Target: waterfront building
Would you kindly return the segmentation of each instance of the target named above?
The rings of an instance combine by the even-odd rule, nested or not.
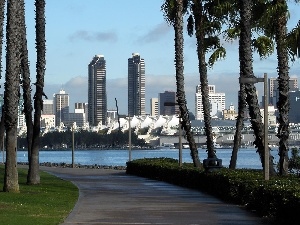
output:
[[[145,63],[143,57],[142,59],[139,53],[132,53],[132,57],[128,59],[128,115],[132,117],[135,116],[142,116],[146,114],[145,111]]]
[[[158,102],[158,98],[151,98],[150,101],[150,115],[153,116],[157,116],[159,115],[158,108],[158,104],[159,106]]]
[[[90,126],[99,126],[97,124],[106,125],[107,104],[106,81],[106,61],[103,55],[95,55],[94,57],[88,66],[88,121]]]
[[[69,94],[67,94],[62,88],[59,93],[54,95],[54,105],[55,121],[55,125],[58,126],[67,121],[69,112]]]
[[[223,119],[226,120],[236,120],[236,119],[238,115],[237,110],[236,112],[234,106],[232,103],[229,107],[229,109],[224,109],[223,112]]]
[[[159,93],[159,104],[160,112],[159,110],[160,115],[172,115],[179,114],[179,107],[177,103],[177,99],[176,92],[172,91],[166,91],[163,93]]]
[[[276,125],[277,118],[276,117],[277,110],[273,105],[269,105],[268,108],[268,126],[272,125]],[[262,121],[264,124],[264,108],[261,108],[260,111],[261,111]]]
[[[211,109],[210,108],[211,117],[214,118],[222,118],[222,113],[225,108],[225,93],[216,93],[215,90],[215,85],[208,85],[209,91],[209,98]],[[201,90],[201,86],[199,85],[196,86],[195,103],[195,114],[196,120],[204,120],[203,110],[202,97]]]
[[[273,106],[277,107],[278,97],[279,99],[278,83],[277,78],[269,78],[268,81],[269,99],[269,104],[273,105]],[[296,78],[290,78],[289,81],[289,91],[297,91],[298,89],[298,79]]]

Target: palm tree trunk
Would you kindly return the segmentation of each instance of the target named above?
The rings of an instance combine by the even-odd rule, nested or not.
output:
[[[246,97],[245,88],[244,84],[240,84],[240,88],[238,100],[238,114],[236,122],[236,129],[234,139],[234,144],[233,148],[230,162],[229,167],[230,169],[234,169],[236,168],[237,156],[238,150],[240,146],[241,142],[241,133],[244,123],[244,118],[246,106]]]
[[[183,9],[182,0],[177,0],[177,6],[175,22],[174,26],[175,34],[175,50],[176,72],[176,79],[177,93],[178,103],[180,111],[180,115],[182,119],[182,126],[185,131],[188,142],[190,147],[192,160],[195,167],[202,167],[200,162],[197,148],[193,134],[191,131],[191,124],[187,107],[186,103],[186,99],[184,87],[184,77],[183,54],[183,48],[184,44],[183,33],[183,17],[182,13]]]
[[[36,38],[37,62],[36,69],[37,73],[36,78],[36,90],[34,98],[34,115],[33,136],[32,147],[31,162],[29,170],[30,182],[32,184],[36,184],[40,183],[39,168],[39,159],[40,137],[40,122],[41,112],[43,108],[43,100],[42,98],[44,94],[43,90],[44,86],[44,80],[46,60],[45,61],[46,50],[45,27],[45,0],[35,0],[36,12]]]
[[[277,107],[279,112],[278,120],[279,124],[277,136],[279,139],[279,175],[288,175],[288,153],[289,123],[289,99],[288,95],[289,91],[289,76],[288,55],[286,42],[287,28],[287,23],[286,12],[284,11],[282,12],[278,12],[275,23],[276,23],[275,28],[276,27],[275,37],[277,45],[278,73],[278,81],[279,99],[277,103]],[[277,4],[286,5],[286,0],[274,0],[274,4],[277,5]]]
[[[253,71],[253,61],[251,43],[252,39],[251,28],[251,23],[252,15],[251,17],[252,9],[252,0],[239,0],[240,8],[240,19],[241,17],[240,26],[240,31],[239,49],[240,71],[240,78],[255,78]],[[264,169],[264,135],[262,119],[259,106],[257,97],[256,90],[254,83],[246,83],[245,86],[246,97],[246,101],[249,107],[249,112],[251,120],[251,124],[254,131],[255,137],[254,143],[257,148],[261,161],[263,167]],[[269,161],[270,159],[269,170],[269,174],[274,176],[275,172],[273,165],[273,158],[270,153]]]
[[[4,32],[3,34],[4,21],[5,5],[6,0],[0,0],[0,58],[2,58],[2,52],[3,40]],[[1,66],[2,61],[0,59],[0,78],[1,80],[2,64]]]
[[[3,34],[4,21],[5,5],[6,0],[0,0],[0,58],[2,58],[2,54],[3,38],[4,35]],[[0,109],[2,112],[0,124],[0,146],[3,146],[4,135],[5,131],[4,120],[4,109],[3,107]],[[1,80],[2,68],[2,62],[0,59],[0,78]],[[4,149],[3,150],[4,152]]]
[[[19,94],[20,90],[19,85],[20,64],[21,42],[20,44],[22,38],[20,30],[20,25],[21,21],[20,10],[21,9],[19,0],[8,0],[7,9],[7,25],[6,30],[7,34],[6,63],[6,77],[4,99],[5,111],[4,113],[5,117],[6,139],[6,160],[5,169],[4,186],[3,190],[7,192],[19,192],[18,176],[17,167],[17,130],[18,110]]]
[[[194,10],[193,14],[195,18],[195,24],[197,44],[197,51],[199,64],[200,82],[202,98],[205,129],[207,148],[208,158],[216,158],[216,156],[214,148],[213,135],[211,123],[210,107],[209,96],[208,82],[207,73],[207,64],[205,58],[205,51],[204,44],[205,34],[202,30],[202,25],[204,24],[202,12],[202,1],[198,1],[194,0]]]
[[[24,0],[20,0],[22,8],[23,9],[19,12],[22,14],[22,28],[21,26],[22,32],[22,57],[21,62],[22,82],[23,92],[24,108],[27,130],[27,134],[28,156],[28,160],[30,166],[31,155],[32,135],[33,137],[32,130],[33,125],[32,122],[32,113],[31,92],[30,77],[29,62],[28,57],[27,40],[26,35],[25,14],[25,5]]]

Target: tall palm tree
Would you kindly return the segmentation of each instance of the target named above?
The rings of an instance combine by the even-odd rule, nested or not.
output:
[[[34,118],[32,142],[31,152],[29,164],[29,170],[27,182],[31,184],[36,184],[40,183],[39,168],[39,159],[40,137],[40,124],[41,112],[43,108],[43,96],[47,97],[45,95],[43,90],[44,86],[44,81],[46,61],[46,50],[45,27],[45,0],[35,0],[36,16],[36,49],[37,53],[36,74],[36,81],[35,85],[36,87],[36,91],[34,97]]]
[[[5,6],[6,0],[0,0],[0,78],[1,80],[2,68],[2,54],[3,38],[4,34],[3,29],[4,28]],[[4,112],[3,108],[0,109],[2,113],[1,115],[0,128],[0,146],[3,146],[4,135],[5,131],[4,120]]]
[[[202,98],[204,119],[207,148],[208,158],[216,158],[216,153],[214,147],[212,126],[211,125],[210,105],[209,98],[208,79],[207,70],[208,66],[212,66],[217,60],[226,56],[226,50],[221,46],[219,36],[221,30],[222,24],[222,17],[216,9],[218,3],[214,1],[208,1],[190,0],[190,4],[191,14],[188,20],[188,32],[191,37],[195,28],[195,32],[197,43],[197,52],[199,64],[200,83]],[[206,55],[209,51],[213,51],[209,58],[207,63],[206,60]]]
[[[252,40],[251,24],[252,16],[252,7],[253,3],[252,0],[239,0],[240,16],[240,32],[239,49],[240,71],[240,78],[255,78],[253,71],[253,63],[252,48],[251,44]],[[264,162],[264,132],[263,127],[260,110],[259,106],[255,87],[253,83],[246,83],[245,86],[246,97],[246,101],[249,107],[249,112],[251,120],[251,124],[255,134],[255,139],[254,143],[260,156],[263,167],[265,167]],[[269,174],[274,176],[275,172],[273,165],[273,159],[270,155],[269,160]]]
[[[275,35],[277,54],[278,65],[277,69],[278,73],[278,82],[279,98],[277,103],[277,107],[279,112],[278,120],[279,124],[277,136],[279,139],[279,157],[280,155],[279,164],[279,175],[288,175],[288,149],[289,127],[289,99],[288,95],[289,91],[289,74],[288,55],[286,38],[287,36],[287,4],[285,0],[274,0],[273,3],[276,7],[277,11],[275,19]]]
[[[26,34],[25,13],[25,5],[24,0],[21,5],[22,9],[20,12],[22,17],[22,25],[20,29],[22,30],[22,44],[21,42],[22,48],[21,68],[23,93],[24,106],[24,110],[27,129],[27,137],[28,151],[28,155],[29,169],[30,167],[32,138],[33,134],[32,130],[33,126],[32,121],[32,112],[31,91],[31,87],[29,63],[28,57],[27,40]]]
[[[234,138],[234,142],[229,168],[234,169],[236,168],[237,154],[241,141],[241,134],[244,123],[244,119],[247,106],[246,98],[247,96],[245,86],[246,85],[240,82],[240,88],[238,98],[238,114],[236,122],[236,129]],[[225,36],[229,39],[238,39],[241,35],[241,16],[240,18],[241,13],[239,13],[240,9],[239,2],[234,1],[230,0],[225,0],[232,6],[225,12],[229,15],[228,19],[229,27],[225,32]],[[258,52],[261,59],[265,58],[269,56],[273,53],[274,49],[273,42],[266,36],[261,35],[254,38],[251,42],[252,48]],[[255,19],[250,20],[251,24],[251,29],[257,30],[258,28],[256,23],[263,14],[262,12],[262,4],[264,4],[264,1],[257,1],[253,7],[252,12],[257,12],[253,14]],[[240,70],[240,77],[242,77],[245,71],[241,65]],[[254,120],[251,122],[259,122]],[[244,54],[241,51],[240,54]],[[260,134],[256,134],[257,137]],[[272,156],[269,157],[272,159]]]
[[[269,0],[271,1],[265,1],[264,15],[266,15],[260,19],[260,25],[268,37],[273,38],[276,43],[277,62],[278,82],[278,88],[279,96],[277,104],[278,111],[279,113],[277,118],[279,125],[277,135],[279,139],[279,175],[288,175],[288,154],[289,146],[288,148],[289,130],[289,79],[290,81],[289,72],[289,53],[293,61],[295,57],[299,57],[299,52],[296,51],[300,49],[299,28],[295,28],[289,33],[287,33],[288,9],[287,0]]]
[[[20,30],[21,17],[20,13],[22,1],[18,0],[8,0],[7,5],[7,17],[6,36],[7,40],[6,55],[6,76],[4,98],[4,103],[5,107],[4,110],[6,134],[6,161],[5,168],[4,185],[3,190],[7,192],[19,192],[18,176],[16,155],[17,151],[17,128],[18,110],[18,106],[20,91],[20,76],[19,78],[21,70],[20,66],[21,42],[22,36]]]
[[[184,86],[184,77],[183,54],[184,39],[183,36],[183,15],[186,10],[188,1],[184,0],[166,0],[162,6],[162,10],[165,16],[166,21],[170,23],[173,27],[175,32],[175,55],[176,73],[177,101],[179,106],[180,112],[180,116],[182,119],[182,126],[185,131],[188,142],[190,147],[192,160],[195,167],[200,167],[202,166],[200,162],[197,148],[193,134],[191,130],[191,124],[187,107]]]

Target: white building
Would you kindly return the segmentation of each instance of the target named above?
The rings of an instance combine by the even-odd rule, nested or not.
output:
[[[40,124],[41,122],[40,126],[45,128],[47,129],[55,127],[55,115],[53,114],[51,115],[41,115]]]
[[[210,113],[211,113],[211,117],[216,118],[220,118],[222,117],[222,113],[225,108],[225,93],[216,93],[215,90],[215,85],[208,85],[209,91],[209,99],[211,108]],[[195,119],[198,120],[204,120],[203,110],[202,97],[201,90],[201,86],[199,85],[198,84],[196,88],[195,101]]]

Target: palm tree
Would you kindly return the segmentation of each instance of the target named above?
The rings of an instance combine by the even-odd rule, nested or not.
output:
[[[22,44],[22,49],[21,68],[23,93],[24,107],[24,111],[26,120],[27,132],[28,156],[28,162],[30,162],[32,139],[33,134],[32,130],[33,126],[32,121],[32,109],[31,96],[30,73],[28,56],[27,41],[26,34],[25,13],[25,5],[23,0],[21,7],[22,5],[22,10],[20,11],[22,18],[22,24],[21,28],[22,32],[22,41],[21,46]]]
[[[277,9],[275,20],[275,35],[277,54],[278,65],[277,69],[278,73],[278,81],[279,99],[277,103],[277,107],[279,112],[278,120],[279,124],[277,136],[279,139],[279,157],[280,155],[279,164],[279,175],[288,175],[288,160],[289,162],[288,153],[288,149],[289,127],[289,99],[288,95],[289,91],[289,74],[288,55],[286,38],[287,34],[287,4],[285,0],[274,0],[273,3]]]
[[[217,60],[226,56],[226,50],[221,46],[219,37],[218,36],[222,26],[222,15],[216,10],[218,5],[213,1],[206,1],[190,0],[190,7],[192,13],[188,19],[188,32],[190,36],[192,36],[195,28],[195,33],[197,41],[197,52],[199,64],[200,84],[202,97],[203,109],[205,128],[205,132],[207,139],[207,148],[208,158],[216,158],[213,139],[213,133],[211,123],[210,107],[209,96],[207,66],[213,66]],[[206,55],[209,51],[213,51],[209,58],[208,62],[206,62]]]
[[[277,106],[279,114],[277,119],[279,124],[277,136],[279,139],[279,175],[288,175],[288,158],[289,120],[289,79],[290,81],[289,72],[289,53],[293,61],[297,57],[299,57],[299,52],[296,51],[300,49],[299,34],[299,25],[288,34],[287,32],[288,10],[287,0],[273,0],[271,1],[266,1],[264,9],[264,17],[262,17],[259,24],[262,28],[267,36],[275,40],[276,44],[277,57],[278,87],[279,96]]]
[[[252,16],[252,0],[239,0],[240,16],[240,32],[239,49],[240,71],[240,78],[255,78],[253,71],[253,65],[252,48],[251,44],[252,40],[251,24]],[[246,101],[249,107],[249,112],[251,120],[251,124],[255,134],[255,139],[254,143],[260,156],[263,167],[265,167],[264,162],[264,134],[262,120],[257,97],[256,93],[256,89],[253,83],[246,83],[245,86],[246,97]],[[274,175],[275,171],[273,165],[273,159],[271,154],[269,158],[270,163],[269,172],[270,175]]]
[[[184,39],[183,36],[183,15],[186,10],[188,1],[182,0],[166,0],[162,6],[162,10],[164,13],[166,21],[172,25],[173,25],[175,33],[175,55],[176,71],[176,75],[177,99],[180,111],[180,116],[182,119],[182,126],[185,131],[188,142],[190,147],[192,160],[195,167],[202,167],[200,162],[197,148],[193,134],[191,130],[191,124],[187,107],[186,103],[186,99],[184,87],[184,77],[183,54]]]
[[[45,60],[46,50],[45,27],[45,0],[35,0],[36,14],[36,49],[37,53],[36,76],[36,81],[35,85],[36,87],[36,91],[34,97],[34,118],[33,131],[31,152],[29,164],[29,169],[28,178],[27,182],[31,184],[36,184],[40,183],[39,168],[39,158],[40,136],[40,124],[41,112],[43,108],[43,101],[42,97],[44,96],[46,97],[43,90],[44,86],[44,82],[46,59]]]
[[[4,22],[5,4],[6,1],[4,0],[0,0],[0,78],[1,80],[2,68],[2,63],[1,58],[2,60],[2,54],[3,38],[4,34],[3,33]],[[2,106],[1,110],[2,114],[1,113],[0,130],[0,146],[3,146],[4,135],[5,131],[4,120],[4,111]]]
[[[17,149],[17,130],[18,108],[19,97],[20,87],[20,78],[19,76],[21,71],[20,64],[21,42],[22,36],[19,28],[21,21],[21,17],[20,13],[22,1],[18,0],[8,0],[7,5],[7,17],[6,36],[7,40],[6,57],[6,77],[4,97],[4,103],[5,107],[4,110],[6,134],[6,161],[5,168],[4,185],[3,190],[7,192],[19,192],[18,176],[16,155]]]

